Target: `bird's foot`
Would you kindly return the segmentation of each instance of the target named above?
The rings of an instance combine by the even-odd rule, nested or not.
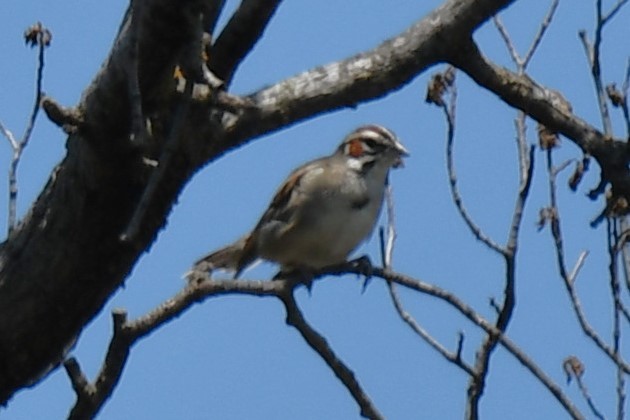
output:
[[[298,284],[304,285],[308,291],[310,296],[312,290],[313,282],[315,275],[314,271],[304,267],[299,268],[294,268],[286,270],[280,270],[273,278],[273,280],[284,279],[290,280]]]
[[[364,255],[348,262],[351,265],[360,273],[357,274],[365,276],[362,289],[362,293],[364,293],[372,278],[374,270],[373,263],[372,265],[370,258],[366,255]]]

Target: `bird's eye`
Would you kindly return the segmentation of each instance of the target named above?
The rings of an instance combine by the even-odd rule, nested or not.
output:
[[[378,147],[378,143],[374,140],[370,138],[364,138],[363,141],[369,149],[374,149]]]
[[[383,151],[386,147],[384,144],[372,138],[364,138],[363,137],[362,142],[364,145],[364,153],[370,154],[371,155],[375,155],[383,152]]]

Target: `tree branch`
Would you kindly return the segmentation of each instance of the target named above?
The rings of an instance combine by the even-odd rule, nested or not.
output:
[[[354,374],[336,355],[327,343],[326,339],[311,327],[306,321],[296,302],[292,291],[280,295],[287,312],[287,324],[296,328],[311,348],[317,352],[349,391],[360,406],[362,416],[371,419],[384,419],[384,416],[380,413],[366,393],[365,393],[356,379]]]
[[[35,97],[31,113],[24,133],[19,141],[15,138],[11,132],[0,123],[0,130],[4,136],[8,139],[13,152],[8,175],[9,184],[8,215],[8,234],[10,235],[16,226],[17,220],[17,204],[18,190],[17,171],[22,155],[28,144],[32,134],[41,106],[41,101],[43,93],[43,76],[45,61],[45,50],[50,44],[52,37],[51,32],[40,23],[42,22],[37,22],[26,30],[24,35],[26,43],[32,47],[37,47],[38,54],[36,76]]]
[[[559,93],[545,88],[526,76],[517,74],[488,61],[480,52],[471,40],[463,40],[458,53],[451,55],[449,61],[464,71],[477,83],[495,93],[508,104],[523,111],[552,131],[563,135],[570,139],[587,154],[592,155],[597,161],[602,171],[602,177],[605,183],[611,182],[614,195],[630,198],[630,177],[628,169],[629,152],[625,142],[611,139],[572,113],[570,105]]]
[[[404,308],[397,292],[396,287],[392,282],[388,282],[389,291],[396,310],[403,321],[418,335],[428,344],[448,361],[461,369],[473,378],[476,374],[475,369],[467,363],[462,358],[463,334],[460,334],[457,350],[453,352],[449,350],[440,343],[425,330]]]
[[[242,0],[240,5],[223,30],[212,47],[210,55],[211,57],[210,68],[215,75],[229,84],[239,65],[260,39],[263,35],[264,31],[282,0]]]

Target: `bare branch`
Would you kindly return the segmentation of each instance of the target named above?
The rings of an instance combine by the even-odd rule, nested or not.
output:
[[[475,237],[491,249],[500,254],[504,255],[506,251],[498,244],[485,234],[482,230],[474,221],[468,212],[465,207],[457,185],[457,178],[454,165],[453,151],[455,128],[455,120],[456,88],[453,84],[450,92],[451,98],[448,105],[444,104],[442,108],[444,112],[447,124],[447,145],[446,150],[447,166],[451,195],[456,207],[462,218]]]
[[[276,296],[286,288],[295,287],[295,284],[280,280],[271,282],[257,282],[233,281],[217,282],[209,280],[188,285],[178,294],[165,302],[156,309],[134,321],[127,321],[125,310],[116,310],[112,313],[113,318],[114,332],[104,362],[94,382],[90,383],[82,372],[76,360],[71,358],[63,362],[77,396],[77,400],[68,418],[75,419],[93,418],[101,409],[105,403],[111,396],[121,377],[132,347],[139,340],[179,316],[194,304],[209,297],[228,293],[249,294],[261,296]]]
[[[559,0],[553,0],[545,16],[542,21],[529,49],[522,60],[523,68],[526,68],[543,38],[546,31],[551,23],[552,20],[559,3]]]
[[[14,137],[13,133],[4,126],[0,120],[0,130],[2,133],[7,139],[12,149],[14,149],[14,150],[19,148],[19,144],[15,137]]]
[[[559,3],[559,0],[552,0],[550,7],[540,25],[538,31],[534,37],[528,50],[524,57],[520,56],[515,47],[507,30],[497,14],[493,17],[493,21],[501,36],[519,73],[520,74],[524,74],[526,69],[541,41],[552,20]]]
[[[243,0],[237,10],[231,18],[213,46],[210,55],[210,68],[215,75],[229,84],[238,66],[261,38],[270,20],[280,4],[282,0]]]
[[[504,42],[513,61],[518,68],[521,69],[523,65],[523,60],[520,56],[513,43],[511,37],[508,32],[507,29],[500,18],[498,14],[493,17],[493,22]]]
[[[77,360],[73,357],[69,358],[63,364],[70,379],[73,389],[77,395],[81,398],[87,398],[94,393],[93,387],[83,372]]]
[[[86,397],[82,397],[82,407],[87,407],[91,410],[82,413],[96,413],[109,396],[118,381],[131,347],[140,339],[180,316],[194,305],[210,298],[226,294],[240,294],[263,297],[267,296],[280,298],[287,308],[287,322],[297,328],[309,344],[320,354],[346,386],[360,405],[362,414],[370,418],[382,418],[354,377],[353,373],[337,358],[324,339],[306,323],[293,297],[293,289],[301,284],[291,280],[252,281],[244,280],[212,280],[206,277],[200,277],[192,281],[180,292],[146,315],[134,321],[126,321],[124,312],[114,313],[114,335],[103,366],[94,384],[86,384],[87,380],[81,378],[80,369],[69,360],[67,368],[75,389],[84,390],[91,395],[98,394],[98,399],[89,401]],[[574,419],[583,419],[583,417],[561,390],[527,355],[498,329],[454,295],[440,288],[382,268],[374,267],[371,270],[374,276],[416,291],[433,296],[445,302],[460,312],[468,319],[488,333],[498,338],[499,342],[549,390]],[[349,263],[343,267],[338,267],[318,273],[317,277],[350,273],[363,274],[363,269],[360,265]],[[461,360],[463,338],[460,334],[457,351],[449,356]]]
[[[585,370],[583,363],[576,357],[578,356],[571,355],[564,360],[563,364],[563,368],[567,376],[567,384],[569,384],[574,377],[576,381],[582,396],[586,401],[594,416],[601,420],[605,420],[603,416],[597,408],[593,401],[583,380],[583,377]]]
[[[569,275],[569,283],[574,284],[576,278],[585,262],[587,256],[588,256],[589,252],[587,251],[582,251],[578,257],[578,258],[574,266],[574,267]]]
[[[618,0],[616,4],[608,13],[604,14],[602,0],[596,0],[596,20],[595,35],[593,44],[590,44],[585,30],[580,30],[579,35],[586,53],[596,91],[597,98],[604,131],[604,134],[611,136],[613,134],[612,123],[606,100],[606,93],[602,79],[601,70],[600,55],[603,31],[605,26],[616,14],[628,0]]]
[[[475,376],[476,374],[475,370],[461,358],[461,354],[463,345],[463,334],[460,333],[459,337],[457,350],[453,353],[447,349],[433,337],[421,326],[417,322],[404,308],[396,290],[396,286],[392,282],[388,282],[389,291],[396,310],[405,323],[428,344],[447,360],[460,368],[470,376]]]
[[[621,350],[621,315],[623,312],[623,305],[621,299],[621,287],[618,275],[618,270],[617,266],[618,260],[618,245],[620,238],[619,231],[620,221],[608,218],[607,221],[608,233],[607,238],[608,242],[609,264],[610,286],[613,304],[612,348],[615,355],[622,359]],[[623,420],[625,417],[625,374],[621,365],[617,365],[616,385],[617,401],[617,420]]]
[[[73,359],[68,360],[64,364],[69,375],[78,399],[67,418],[75,420],[90,418],[94,418],[112,394],[119,381],[128,358],[132,342],[125,330],[127,313],[123,310],[115,310],[112,314],[113,318],[114,332],[105,359],[94,383],[89,384],[80,369],[77,362]]]
[[[625,75],[622,87],[622,93],[623,97],[622,108],[623,113],[626,124],[626,136],[630,141],[630,115],[628,101],[628,96],[630,85],[630,57],[629,57],[626,64]]]
[[[346,387],[360,407],[362,416],[371,419],[384,419],[384,417],[374,405],[369,396],[365,393],[356,379],[354,374],[336,355],[327,343],[326,339],[322,336],[309,325],[304,318],[291,291],[280,296],[286,308],[287,314],[287,323],[297,329],[305,340],[322,358]]]
[[[396,239],[395,219],[393,195],[393,190],[391,184],[388,182],[385,193],[387,221],[387,233],[383,255],[384,255],[383,266],[386,268],[391,268],[392,266],[394,244]]]
[[[553,211],[550,222],[551,228],[551,233],[554,240],[558,268],[570,298],[574,312],[583,331],[595,344],[599,348],[618,366],[626,373],[630,373],[630,364],[624,361],[620,354],[614,351],[599,335],[588,322],[581,306],[580,300],[575,289],[575,277],[570,275],[567,270],[566,265],[564,251],[563,239],[556,195],[556,180],[557,170],[553,165],[552,149],[547,149],[547,167],[549,182],[550,206]],[[572,273],[578,274],[581,262],[587,255],[583,252],[580,256]]]
[[[40,23],[42,22],[38,22],[26,30],[24,34],[27,45],[38,48],[38,59],[37,63],[35,95],[33,106],[25,131],[21,139],[18,141],[9,130],[0,123],[0,130],[9,141],[12,148],[12,159],[10,165],[8,180],[9,185],[8,216],[8,234],[10,235],[17,223],[17,203],[18,189],[17,172],[21,157],[30,140],[41,105],[43,77],[44,65],[45,65],[44,56],[45,49],[49,46],[52,38],[51,32]]]
[[[604,25],[616,15],[619,11],[628,1],[629,0],[617,0],[617,2],[613,7],[608,13],[602,15],[601,9],[602,10],[601,0],[598,0],[598,15],[602,17],[601,18],[602,25]]]
[[[525,205],[529,192],[533,178],[534,162],[534,146],[530,146],[528,155],[519,158],[521,168],[520,172],[521,176],[519,190],[516,201],[508,237],[506,248],[511,255],[514,255],[516,248]],[[522,153],[522,147],[519,145],[519,152]]]
[[[434,285],[429,284],[389,270],[385,270],[378,268],[374,268],[373,275],[398,284],[416,291],[438,298],[454,308],[463,315],[470,321],[481,328],[487,333],[497,337],[500,344],[539,380],[560,403],[571,417],[575,419],[584,419],[584,417],[563,392],[559,386],[524,352],[513,342],[496,327],[453,294]],[[357,272],[354,268],[352,272]]]

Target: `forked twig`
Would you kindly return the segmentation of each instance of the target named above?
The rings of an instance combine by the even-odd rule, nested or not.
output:
[[[403,321],[418,335],[427,343],[447,360],[460,368],[467,373],[471,377],[477,375],[472,366],[465,362],[462,358],[463,342],[464,338],[463,333],[459,333],[458,345],[456,351],[450,351],[426,331],[414,318],[411,314],[404,309],[394,283],[388,282],[389,291],[396,310]]]
[[[520,73],[523,73],[531,60],[535,52],[542,40],[546,31],[550,25],[559,4],[559,0],[553,0],[539,27],[537,32],[533,39],[531,44],[525,55],[522,58],[517,51],[506,28],[498,15],[493,16],[493,21],[505,43],[508,50],[513,61],[517,67]]]
[[[38,50],[38,55],[36,77],[35,97],[32,110],[24,133],[21,139],[17,140],[11,132],[5,126],[0,123],[0,131],[8,140],[13,152],[10,166],[8,179],[9,183],[8,218],[8,234],[10,235],[17,223],[17,202],[18,190],[17,171],[22,155],[30,140],[41,105],[44,67],[45,63],[44,56],[45,49],[49,46],[52,38],[52,33],[39,22],[26,29],[25,36],[26,43],[32,47],[37,46]]]

